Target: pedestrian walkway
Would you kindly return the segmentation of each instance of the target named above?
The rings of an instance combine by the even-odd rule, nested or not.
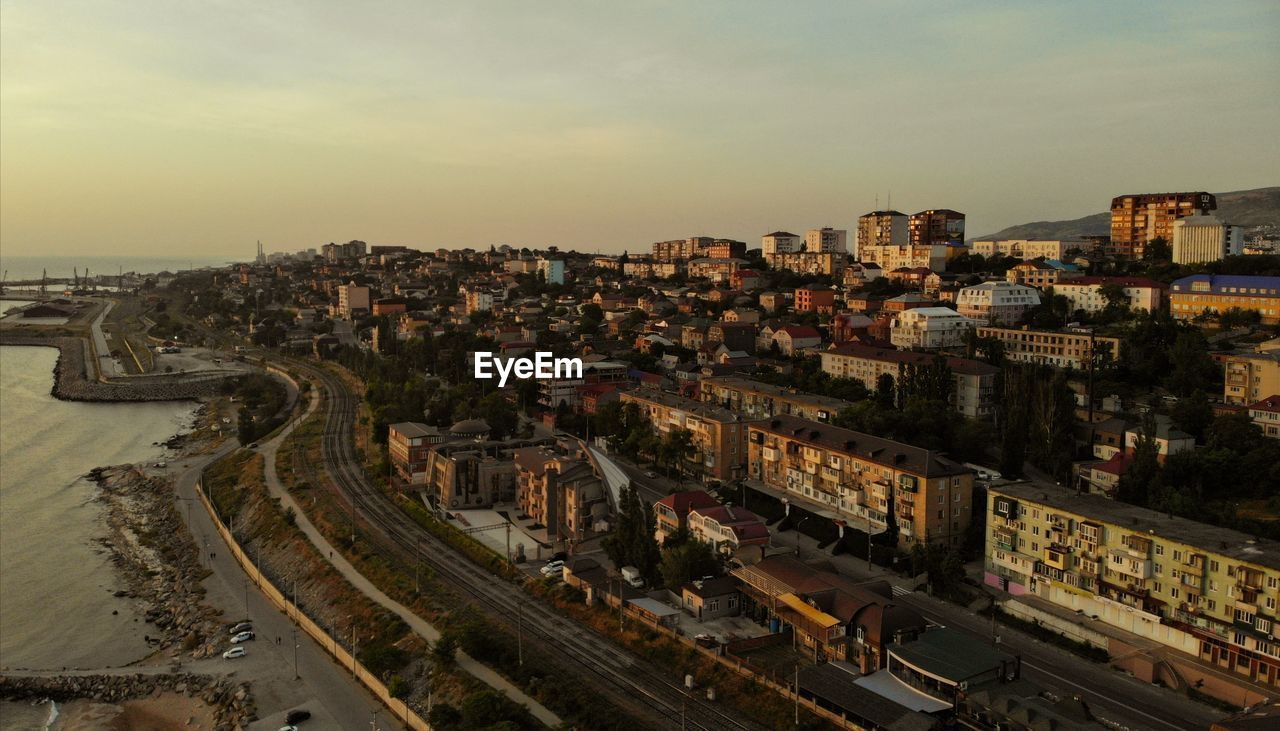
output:
[[[262,445],[260,451],[264,458],[266,484],[271,495],[280,501],[282,510],[294,510],[297,526],[322,556],[329,556],[330,563],[346,580],[370,599],[397,615],[418,634],[429,642],[435,643],[441,636],[439,631],[408,608],[386,595],[349,562],[315,527],[302,508],[280,482],[276,468],[276,457],[280,446],[296,427],[310,417],[318,406],[320,400],[313,398],[303,416],[290,423],[276,437]],[[472,658],[459,650],[456,657],[459,668],[505,695],[514,702],[525,707],[542,723],[555,729],[563,723],[560,718],[489,667]]]

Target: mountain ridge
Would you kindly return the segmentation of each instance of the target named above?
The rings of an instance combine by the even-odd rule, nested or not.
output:
[[[1214,214],[1224,222],[1249,228],[1260,226],[1280,226],[1280,185],[1255,189],[1241,190],[1215,194],[1219,206]],[[968,241],[1016,239],[1070,240],[1089,235],[1108,235],[1110,231],[1110,212],[1101,212],[1074,219],[1051,221],[1037,221],[1014,225],[988,235],[973,237]]]

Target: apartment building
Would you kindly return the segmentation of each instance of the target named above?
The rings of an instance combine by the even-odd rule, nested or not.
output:
[[[913,214],[909,220],[909,243],[914,247],[938,245],[947,246],[964,246],[965,214],[949,209],[930,209]]]
[[[337,287],[338,297],[338,313],[341,318],[349,320],[356,316],[369,313],[371,305],[370,287],[350,283]]]
[[[628,278],[645,279],[663,279],[674,276],[682,271],[681,263],[675,262],[663,262],[646,259],[627,261],[622,266],[624,276]]]
[[[891,514],[898,528],[898,545],[906,549],[917,543],[936,543],[946,546],[959,546],[969,522],[973,482],[973,471],[939,453],[855,431],[783,415],[750,424],[748,476],[792,498],[834,513],[855,528],[873,534],[885,531]]]
[[[1123,293],[1125,304],[1129,310],[1154,312],[1160,309],[1163,303],[1167,285],[1153,280],[1139,277],[1085,276],[1060,281],[1053,287],[1053,294],[1066,297],[1072,312],[1079,310],[1088,313],[1102,312],[1109,302],[1103,294],[1103,287],[1109,284],[1119,285]]]
[[[960,314],[986,324],[1010,324],[1018,322],[1026,312],[1040,304],[1040,296],[1038,291],[1032,287],[1016,284],[1007,281],[983,282],[984,283],[960,289],[955,300]]]
[[[742,477],[746,459],[747,426],[752,420],[742,415],[717,406],[665,392],[646,389],[619,393],[621,403],[635,403],[648,418],[657,433],[664,435],[675,429],[686,429],[692,434],[693,453],[688,459],[690,469],[722,482]]]
[[[861,381],[867,389],[875,392],[880,375],[890,375],[896,384],[911,366],[922,367],[930,365],[936,356],[929,354],[888,349],[857,343],[847,343],[821,353],[823,371],[835,377],[852,378]],[[961,414],[971,418],[989,418],[994,414],[996,379],[999,369],[984,362],[960,358],[946,358],[947,366],[951,369],[955,384],[951,398],[953,406]]]
[[[776,231],[762,237],[761,254],[767,255],[786,253],[800,252],[802,239],[798,235],[783,231]]]
[[[977,336],[981,338],[992,338],[1001,342],[1005,358],[1015,362],[1045,364],[1061,368],[1086,369],[1093,358],[1098,358],[1096,365],[1119,358],[1121,339],[1094,335],[1092,331],[1085,329],[1077,329],[1062,331],[1038,330],[1027,327],[986,327],[977,327]]]
[[[943,307],[918,307],[905,310],[897,315],[891,323],[890,339],[894,346],[907,350],[916,349],[935,349],[964,346],[968,333],[976,326],[977,322],[949,308]]]
[[[818,422],[828,423],[842,409],[853,406],[852,402],[736,376],[708,376],[701,379],[699,386],[699,398],[706,403],[711,403],[754,419],[767,418],[779,414],[791,415]]]
[[[707,252],[715,239],[709,237],[691,237],[687,238],[653,243],[653,259],[662,262],[672,262],[707,256]]]
[[[550,409],[558,409],[562,405],[571,409],[578,409],[582,403],[582,394],[593,387],[604,385],[622,385],[630,382],[629,371],[629,364],[617,361],[600,360],[583,364],[582,378],[564,377],[538,380],[539,392],[538,402]]]
[[[1242,255],[1244,236],[1244,227],[1225,224],[1212,215],[1196,215],[1178,219],[1173,223],[1172,256],[1174,263],[1187,264],[1218,261],[1227,256]]]
[[[604,484],[588,460],[584,456],[570,454],[563,450],[544,446],[518,448],[514,451],[513,458],[516,470],[516,503],[521,512],[533,518],[545,528],[553,539],[579,542],[594,535],[596,526],[607,521],[610,511]]]
[[[856,255],[859,261],[872,261],[865,256],[865,247],[882,246],[904,246],[909,244],[909,218],[904,214],[895,210],[880,210],[859,216],[857,234],[857,250]]]
[[[902,269],[929,269],[933,271],[944,271],[948,260],[948,253],[953,247],[938,244],[913,246],[909,244],[901,245],[869,245],[865,247],[859,246],[859,261],[865,264],[876,264],[886,272]]]
[[[1280,553],[1272,542],[1264,543],[1242,533],[1055,486],[1020,484],[989,487],[985,581],[1017,595],[1029,594],[1198,657],[1240,677],[1271,686],[1280,686],[1280,650],[1275,623],[1280,595]]]
[[[515,450],[525,447],[553,444],[552,439],[489,441],[485,439],[475,440],[458,430],[470,428],[477,420],[456,423],[451,429],[448,440],[432,446],[426,457],[424,493],[436,506],[446,509],[488,508],[499,503],[513,503],[516,498],[516,471],[514,459]]]
[[[824,228],[807,230],[805,238],[805,250],[809,252],[838,253],[843,254],[847,252],[847,230],[824,227]]]
[[[1215,357],[1223,363],[1224,373],[1224,388],[1223,399],[1226,404],[1241,406],[1252,404],[1275,394],[1280,394],[1280,353],[1276,352],[1266,353],[1246,353],[1226,354]]]
[[[471,315],[480,312],[488,312],[493,309],[494,299],[492,292],[484,289],[471,289],[466,292],[465,303],[466,314]]]
[[[1094,246],[1091,242],[1072,240],[1035,240],[1014,239],[1010,240],[997,240],[975,241],[970,248],[971,253],[988,258],[995,256],[1011,257],[1026,260],[1043,258],[1057,260],[1065,260],[1072,251],[1090,252]]]
[[[829,252],[797,252],[781,252],[774,254],[764,254],[764,259],[771,269],[791,271],[795,273],[834,276],[838,274],[846,267],[847,255],[843,253]]]
[[[1215,316],[1234,308],[1259,312],[1262,324],[1280,324],[1280,277],[1201,274],[1182,278],[1173,282],[1169,289],[1170,311],[1176,319],[1191,319],[1206,312]]]
[[[1069,278],[1078,274],[1078,269],[1072,265],[1067,265],[1055,260],[1028,260],[1013,266],[1006,273],[1006,281],[1016,284],[1042,289],[1056,285],[1060,280]]]
[[[565,263],[563,260],[542,258],[537,260],[537,272],[542,276],[545,283],[563,285],[565,282]]]
[[[431,447],[443,441],[444,436],[437,427],[415,422],[402,422],[389,425],[388,446],[389,456],[395,475],[403,486],[418,486],[426,483],[428,459]]]
[[[1158,238],[1170,243],[1173,238],[1173,223],[1179,219],[1195,215],[1203,215],[1217,208],[1216,197],[1206,192],[1184,192],[1178,193],[1138,194],[1119,196],[1111,200],[1111,238],[1108,254],[1122,259],[1137,260],[1143,258],[1148,243]]]
[[[794,295],[794,308],[796,312],[813,312],[831,314],[834,310],[836,294],[832,288],[824,285],[810,285],[795,289]]]

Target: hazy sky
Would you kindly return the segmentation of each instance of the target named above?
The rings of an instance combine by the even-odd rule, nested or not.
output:
[[[592,251],[644,251],[656,240],[706,233],[757,242],[769,230],[850,227],[891,190],[895,209],[948,207],[967,212],[970,236],[1031,220],[1074,217],[1104,210],[1113,194],[1170,190],[1234,190],[1280,183],[1280,2],[1253,2],[617,2],[346,2],[76,2],[5,0],[0,7],[0,245],[8,255],[93,253],[251,256],[258,238],[271,250],[291,250],[351,239],[419,246],[558,245]]]

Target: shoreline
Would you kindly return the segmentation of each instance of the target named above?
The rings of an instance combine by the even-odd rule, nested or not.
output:
[[[107,381],[92,380],[88,377],[87,338],[63,335],[49,337],[35,335],[0,333],[0,346],[56,348],[60,353],[53,369],[54,379],[50,394],[56,399],[66,401],[115,403],[170,401],[197,401],[217,396],[223,381],[230,376],[200,377],[167,374],[134,376],[128,381],[117,380]]]

